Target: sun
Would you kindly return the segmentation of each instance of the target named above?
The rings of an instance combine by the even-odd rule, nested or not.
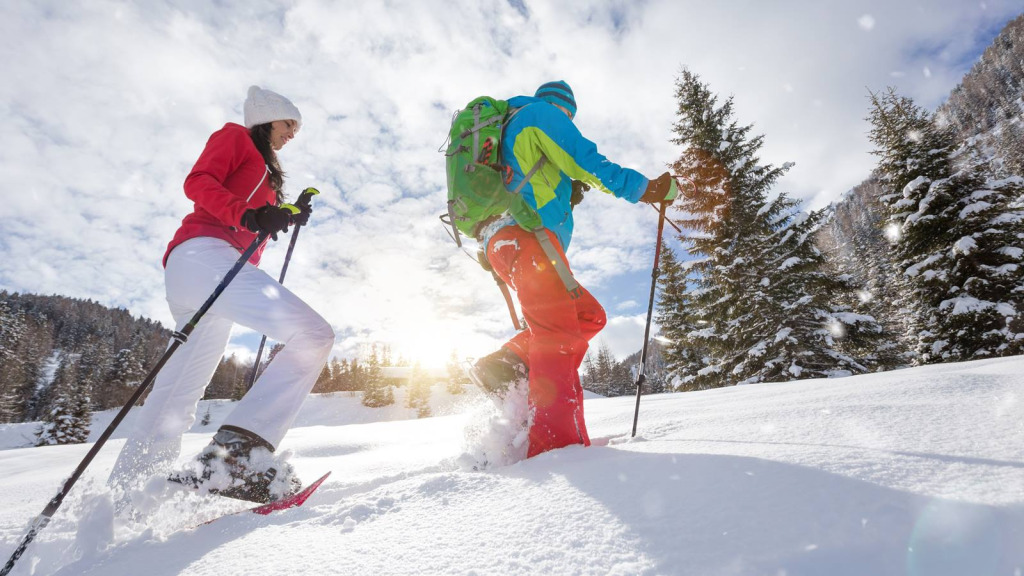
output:
[[[466,330],[460,330],[453,324],[432,323],[429,330],[421,326],[409,327],[396,335],[393,347],[393,357],[401,358],[410,365],[419,363],[421,367],[429,369],[444,368],[450,361],[454,351],[459,362],[471,357],[487,354],[489,343],[474,339]]]

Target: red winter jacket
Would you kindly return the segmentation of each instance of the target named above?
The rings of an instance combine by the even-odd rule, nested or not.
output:
[[[194,202],[194,211],[186,216],[169,244],[163,259],[165,267],[169,253],[179,244],[194,237],[210,237],[223,239],[242,252],[258,237],[240,224],[241,216],[247,209],[263,207],[266,203],[277,204],[276,194],[269,183],[269,170],[245,127],[230,122],[210,137],[202,153],[184,182],[185,195]],[[248,261],[257,266],[264,246],[260,245]]]

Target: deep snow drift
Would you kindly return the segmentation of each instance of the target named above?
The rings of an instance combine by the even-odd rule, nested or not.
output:
[[[145,529],[111,520],[103,482],[122,441],[109,442],[51,523],[18,564],[14,574],[106,575],[401,574],[756,574],[784,575],[1024,574],[1024,357],[927,367],[841,379],[744,386],[702,392],[644,397],[638,436],[630,440],[633,398],[589,399],[585,407],[594,447],[561,449],[524,462],[476,473],[457,466],[458,456],[482,441],[473,434],[490,415],[488,402],[473,391],[446,404],[450,415],[417,420],[371,421],[404,416],[401,408],[375,413],[348,396],[311,397],[284,442],[300,475],[308,481],[329,470],[334,473],[304,507],[266,517],[240,516],[193,528],[199,519],[240,505],[179,495],[164,503]],[[5,561],[25,530],[89,448],[80,445],[0,450],[0,553]],[[183,459],[203,448],[229,404],[212,404],[210,423],[185,436]],[[24,445],[25,426],[0,427],[1,446]],[[103,413],[94,428],[110,420]]]

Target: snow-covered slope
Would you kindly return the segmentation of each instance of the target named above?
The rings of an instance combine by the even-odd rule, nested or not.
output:
[[[105,521],[103,480],[122,441],[114,440],[104,449],[51,524],[18,564],[15,574],[101,575],[403,574],[767,574],[771,575],[1024,574],[1024,358],[1008,358],[822,381],[743,386],[702,392],[644,397],[637,439],[629,439],[633,398],[587,399],[587,418],[596,446],[561,449],[514,465],[483,472],[461,471],[454,459],[477,440],[466,434],[471,424],[487,417],[487,402],[472,394],[454,414],[425,419],[369,423],[352,398],[312,398],[284,443],[301,475],[309,480],[331,469],[332,476],[304,507],[265,517],[237,516],[187,530],[212,510],[193,496],[171,500],[150,520],[150,531],[133,532]],[[4,561],[26,528],[88,449],[80,446],[11,449],[0,452],[0,553]],[[183,457],[197,452],[209,439],[209,431],[186,435]]]

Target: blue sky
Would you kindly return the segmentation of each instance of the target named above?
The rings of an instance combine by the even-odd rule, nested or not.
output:
[[[372,342],[390,343],[400,354],[429,363],[443,361],[453,347],[466,356],[487,353],[512,334],[507,312],[491,279],[451,243],[437,219],[444,207],[444,159],[438,152],[453,111],[480,93],[500,97],[531,93],[542,82],[563,78],[573,86],[579,106],[576,124],[611,160],[656,177],[681,152],[670,141],[675,108],[674,80],[683,65],[698,73],[721,96],[733,95],[739,120],[765,136],[764,163],[796,163],[776,189],[821,208],[864,179],[873,165],[866,136],[867,91],[893,86],[929,108],[941,102],[1004,24],[1020,12],[1019,1],[852,2],[521,1],[487,0],[365,2],[324,0],[188,2],[99,2],[19,1],[0,5],[0,52],[5,72],[0,94],[7,143],[0,164],[5,190],[0,209],[0,289],[88,298],[169,324],[160,261],[167,243],[189,206],[180,185],[210,133],[229,121],[240,121],[245,89],[254,83],[288,95],[304,114],[304,130],[280,154],[292,196],[308,185],[322,190],[310,227],[301,236],[286,283],[331,321],[339,335],[336,353],[348,357]],[[607,307],[611,324],[601,337],[620,358],[640,348],[657,217],[651,208],[592,194],[577,210],[577,229],[569,255],[578,277]],[[275,277],[283,260],[286,242],[268,248],[263,266]],[[232,347],[244,354],[259,338],[239,328]]]

